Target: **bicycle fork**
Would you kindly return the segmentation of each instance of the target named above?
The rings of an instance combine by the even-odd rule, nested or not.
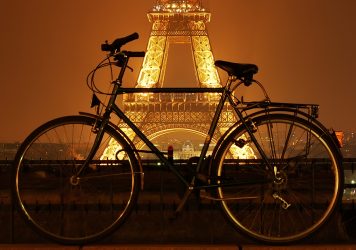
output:
[[[92,132],[97,135],[96,136],[93,145],[89,153],[80,169],[70,177],[70,184],[74,186],[79,185],[80,181],[80,176],[84,170],[85,169],[89,166],[90,162],[93,158],[95,155],[99,147],[103,137],[104,133],[104,129],[105,127],[108,123],[108,119],[103,118],[99,120],[99,116],[92,128]]]

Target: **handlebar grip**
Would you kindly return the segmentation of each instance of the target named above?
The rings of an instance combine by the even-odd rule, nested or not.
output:
[[[125,44],[134,40],[135,40],[139,38],[139,34],[136,32],[132,34],[125,37],[116,39],[112,44],[113,47],[119,47],[119,48]]]
[[[101,50],[104,51],[108,51],[113,52],[117,50],[120,50],[121,47],[127,43],[137,39],[139,38],[139,34],[136,32],[132,34],[125,37],[119,38],[117,39],[111,44],[106,43],[101,45]]]
[[[124,53],[129,57],[143,57],[145,56],[145,52],[143,51],[139,52],[127,51]]]

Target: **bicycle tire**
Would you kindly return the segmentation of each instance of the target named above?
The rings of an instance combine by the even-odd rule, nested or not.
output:
[[[84,116],[68,116],[55,119],[44,124],[30,134],[22,144],[16,155],[13,176],[13,188],[14,200],[25,220],[39,232],[46,237],[63,244],[82,244],[98,240],[114,231],[125,219],[130,213],[138,197],[140,182],[140,172],[137,160],[125,139],[111,126],[105,127],[102,141],[89,167],[81,177],[79,183],[71,184],[70,178],[79,168],[83,164],[96,136],[93,126],[97,120],[93,118]],[[111,160],[102,156],[112,148],[112,156],[120,147],[122,151],[118,155],[118,160]]]
[[[306,120],[288,114],[269,114],[252,119],[252,124],[250,128],[267,157],[272,169],[268,169],[267,164],[263,160],[244,126],[237,127],[226,139],[217,153],[215,160],[217,162],[215,172],[217,183],[221,186],[216,190],[223,211],[229,221],[241,232],[259,241],[273,244],[294,242],[309,236],[327,222],[333,212],[340,201],[343,183],[343,175],[340,156],[328,133]]]

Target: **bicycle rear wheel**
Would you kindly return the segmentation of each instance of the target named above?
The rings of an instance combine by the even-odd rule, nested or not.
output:
[[[13,187],[14,199],[26,221],[30,223],[36,230],[55,241],[62,243],[81,244],[100,239],[117,228],[130,213],[138,197],[140,178],[140,172],[137,160],[129,145],[117,131],[108,125],[105,129],[102,141],[88,169],[85,169],[78,182],[71,182],[71,178],[82,165],[88,154],[96,137],[93,126],[97,119],[82,116],[71,116],[55,119],[43,125],[30,134],[21,146],[15,158]],[[118,160],[113,160],[117,152]]]
[[[270,114],[253,119],[251,128],[256,139],[268,159],[268,164],[264,161],[244,126],[240,126],[227,137],[217,155],[216,179],[221,186],[217,190],[218,197],[222,199],[221,206],[227,218],[238,229],[244,233],[258,240],[270,243],[284,243],[298,240],[308,236],[323,225],[331,215],[339,201],[342,190],[343,174],[341,170],[340,158],[333,143],[328,135],[309,121],[285,114]]]

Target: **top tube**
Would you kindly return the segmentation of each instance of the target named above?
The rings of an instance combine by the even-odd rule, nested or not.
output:
[[[122,87],[118,89],[118,93],[120,94],[133,93],[223,93],[224,88],[223,87],[215,88],[169,88],[122,88]]]

